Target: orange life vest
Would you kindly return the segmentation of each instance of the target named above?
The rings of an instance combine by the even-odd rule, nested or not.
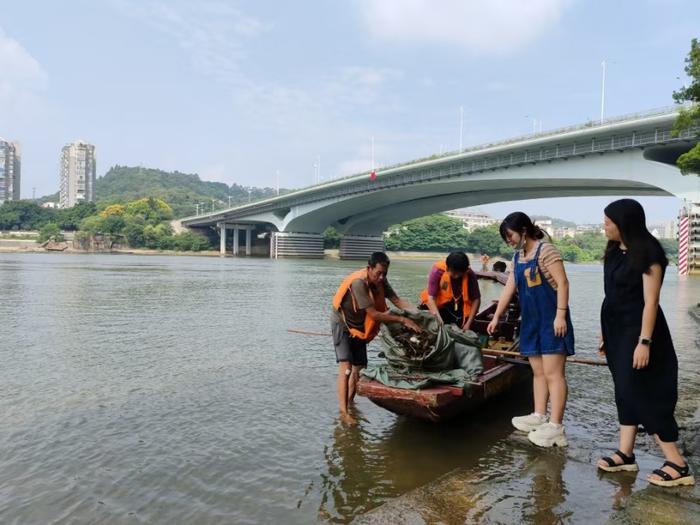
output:
[[[432,270],[439,269],[443,271],[440,281],[438,294],[435,298],[435,302],[438,308],[441,308],[456,299],[452,287],[451,279],[444,261],[440,261],[433,264]],[[461,294],[457,297],[462,300],[463,308],[463,316],[466,320],[471,311],[471,301],[469,298],[469,289],[467,272],[465,272],[462,278]],[[428,299],[428,289],[426,288],[421,292],[420,297],[421,303],[427,305]]]
[[[352,293],[351,285],[354,280],[361,279],[368,283],[369,293],[374,302],[374,308],[378,311],[383,312],[388,310],[385,301],[384,287],[380,286],[378,290],[373,290],[369,285],[368,281],[367,268],[354,272],[344,279],[337,291],[333,299],[333,307],[343,318],[343,313],[341,308],[341,304],[346,293],[350,293],[352,298],[353,311],[357,312],[358,308],[356,299]],[[364,332],[348,326],[347,328],[352,336],[368,342],[372,340],[378,333],[380,324],[373,319],[369,315],[365,315],[364,328]]]

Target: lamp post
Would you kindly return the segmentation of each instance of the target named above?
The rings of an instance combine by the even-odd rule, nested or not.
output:
[[[602,68],[602,75],[601,98],[601,102],[600,123],[602,124],[604,120],[605,100],[605,91],[606,69],[606,60],[603,60],[601,64]]]

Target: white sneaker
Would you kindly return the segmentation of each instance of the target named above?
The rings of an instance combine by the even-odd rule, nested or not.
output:
[[[565,447],[569,445],[565,434],[564,427],[560,425],[556,425],[550,422],[547,423],[528,433],[528,439],[537,446],[544,447],[550,447],[554,446],[561,447]]]
[[[515,417],[512,418],[512,425],[517,429],[524,432],[528,432],[532,431],[536,429],[542,425],[547,422],[546,416],[533,413],[528,415]]]

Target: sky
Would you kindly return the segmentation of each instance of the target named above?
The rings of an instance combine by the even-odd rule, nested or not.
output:
[[[602,61],[606,61],[605,115],[609,117],[671,105],[671,93],[686,81],[683,69],[691,38],[700,36],[700,3],[695,0],[527,0],[353,0],[292,2],[151,0],[53,1],[4,2],[0,15],[0,137],[19,142],[22,150],[22,198],[49,194],[58,190],[58,158],[63,144],[82,139],[97,146],[98,178],[114,165],[143,166],[199,174],[202,179],[251,186],[303,187],[314,183],[319,162],[322,180],[365,171],[370,167],[373,137],[375,165],[384,166],[459,148],[460,107],[464,108],[463,147],[523,135],[535,127],[547,130],[600,118]],[[498,217],[516,209],[580,222],[599,222],[608,197],[537,200],[486,205],[479,208]],[[651,222],[676,217],[680,202],[671,197],[641,198]]]

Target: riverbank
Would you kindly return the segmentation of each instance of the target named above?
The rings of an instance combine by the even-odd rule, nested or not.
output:
[[[0,239],[0,253],[55,253],[78,254],[120,254],[156,256],[154,255],[167,256],[171,255],[180,256],[190,256],[221,257],[219,250],[187,251],[132,248],[121,248],[109,250],[84,250],[70,247],[64,250],[47,250],[34,240],[26,239]],[[434,261],[444,259],[447,252],[390,251],[386,251],[391,260],[414,261]],[[481,270],[480,254],[468,254],[473,269]],[[340,260],[338,249],[324,249],[325,258]],[[509,265],[510,259],[491,257],[488,263],[489,267],[498,261],[502,261]],[[602,261],[598,262],[588,262],[582,263],[566,262],[566,265],[602,265]],[[700,310],[695,313],[690,312],[700,323]],[[267,258],[267,256],[252,255],[253,258]],[[225,257],[233,257],[229,252]],[[699,272],[691,272],[691,275],[695,275]]]
[[[109,250],[86,250],[69,247],[64,250],[50,250],[45,248],[40,244],[35,241],[20,239],[16,240],[0,239],[0,253],[40,253],[63,254],[93,254],[116,255],[131,255],[160,256],[165,255],[219,257],[220,255],[219,250],[191,251],[163,250],[154,249],[128,248],[121,248]]]
[[[448,252],[429,252],[407,251],[387,251],[390,260],[421,261],[435,261],[444,259]],[[472,267],[479,270],[481,265],[480,260],[481,254],[468,253]],[[335,259],[340,259],[338,249],[324,249],[326,258]],[[491,257],[488,262],[489,266],[498,261],[509,263],[509,260],[497,257]]]

